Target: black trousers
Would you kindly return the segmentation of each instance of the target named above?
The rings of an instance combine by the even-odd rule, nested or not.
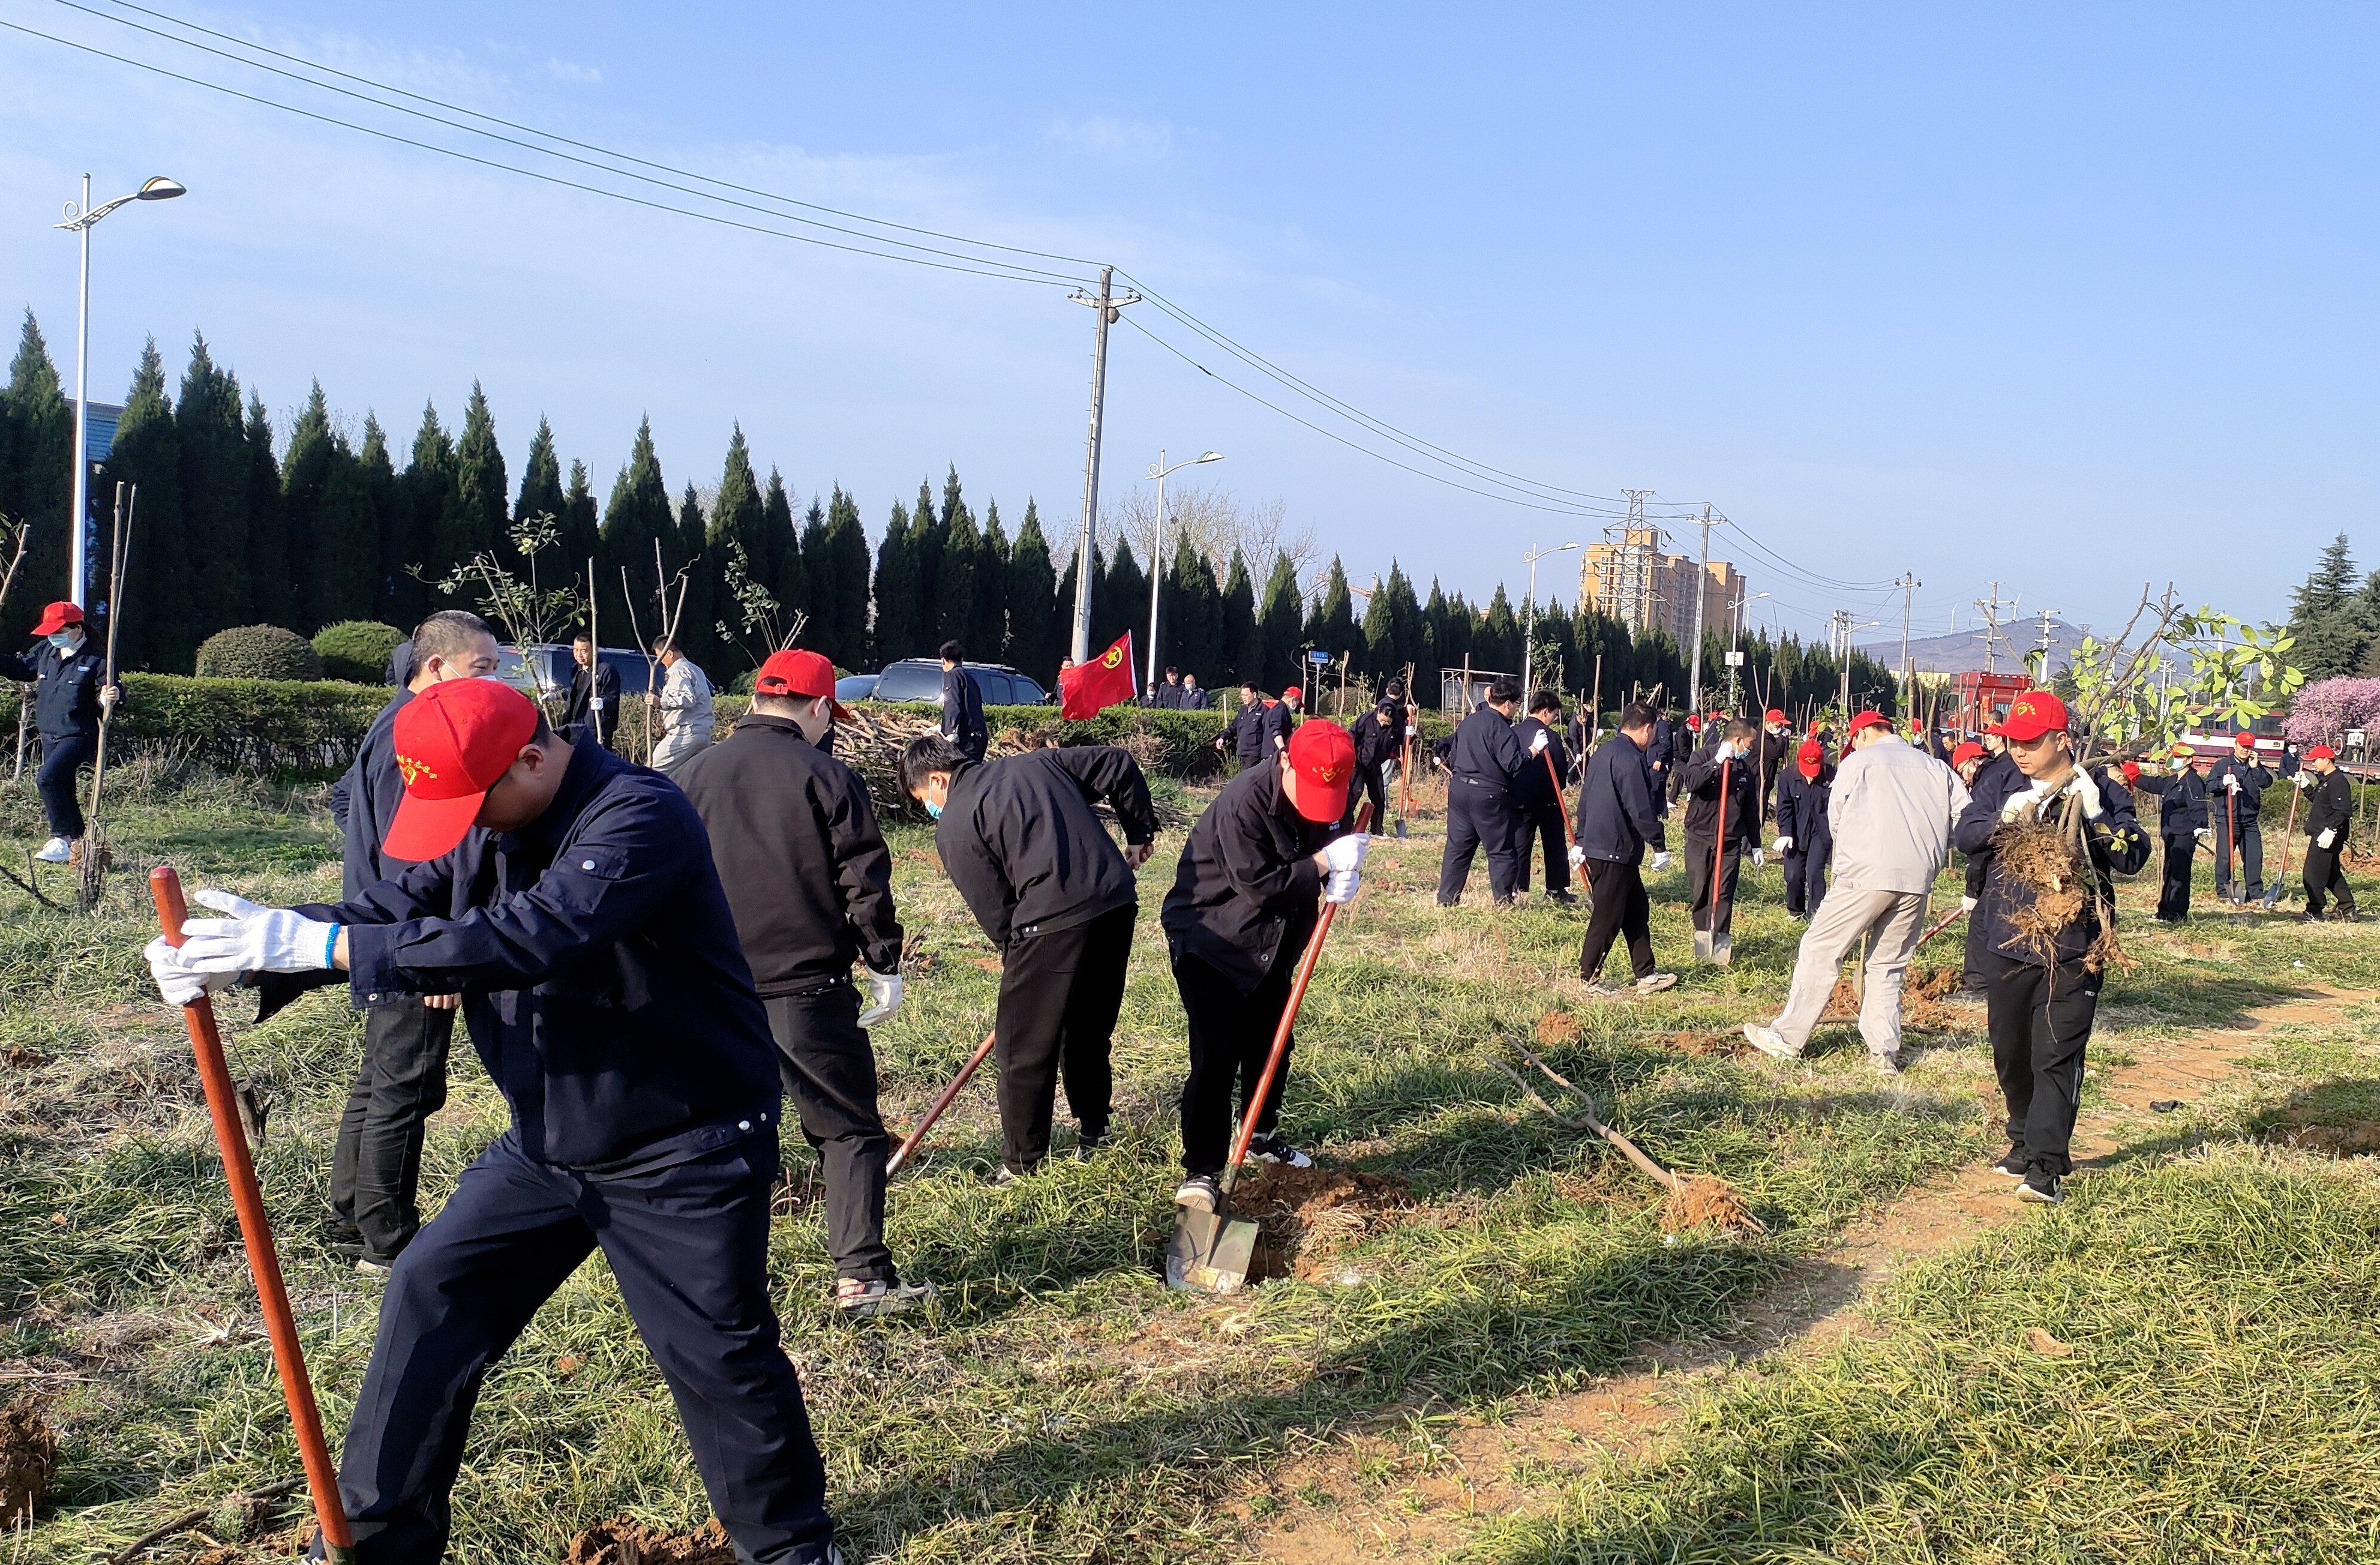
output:
[[[1690,879],[1690,906],[1694,929],[1715,933],[1730,933],[1739,876],[1744,847],[1740,841],[1731,842],[1717,855],[1718,875],[1716,923],[1711,905],[1714,841],[1689,836],[1685,840],[1685,851]]]
[[[879,1110],[877,1063],[868,1036],[857,1024],[862,1001],[855,986],[846,978],[817,990],[764,999],[763,1003],[779,1053],[781,1077],[805,1138],[820,1156],[824,1179],[828,1245],[841,1279],[894,1281],[898,1276],[884,1241],[886,1168],[891,1145]]]
[[[2243,813],[2238,823],[2239,867],[2245,878],[2244,900],[2253,901],[2263,896],[2261,823]],[[2209,799],[2209,814],[2213,818],[2216,852],[2216,893],[2219,899],[2232,899],[2234,865],[2230,846],[2230,822],[2226,802],[2218,796]]]
[[[1976,916],[1977,909],[1966,915],[1962,971],[1962,988],[1969,991],[1985,991],[1987,988],[1987,959],[1990,955],[1982,920]]]
[[[2071,1171],[2070,1143],[2078,1110],[2084,1056],[2104,977],[2085,970],[2078,960],[2048,968],[2020,962],[1996,952],[1984,956],[1987,1001],[1987,1030],[2006,1108],[2010,1145],[2022,1149],[2036,1171],[2062,1176]]]
[[[97,742],[95,734],[42,738],[42,759],[37,774],[37,785],[51,834],[71,841],[81,838],[86,823],[79,797],[78,770],[95,761]]]
[[[437,1565],[450,1531],[450,1498],[481,1382],[550,1295],[600,1246],[611,1267],[628,1311],[674,1397],[711,1506],[744,1558],[767,1565],[818,1565],[833,1538],[823,1476],[796,1373],[783,1352],[766,1273],[770,1205],[777,1170],[775,1125],[757,1122],[713,1151],[663,1168],[596,1177],[529,1159],[509,1131],[465,1171],[451,1198],[394,1267],[381,1303],[376,1340],[342,1451],[340,1485],[362,1565]]]
[[[1462,773],[1450,779],[1447,809],[1447,832],[1437,899],[1441,905],[1452,905],[1462,897],[1475,855],[1484,848],[1487,856],[1491,895],[1498,904],[1508,903],[1525,883],[1525,843],[1519,812],[1507,789],[1481,783]]]
[[[386,1264],[405,1250],[420,1228],[417,1195],[427,1122],[446,1101],[448,1060],[457,1011],[432,1009],[415,997],[366,1009],[364,1056],[339,1120],[331,1174],[331,1197],[338,1226],[353,1235],[369,1258]]]
[[[2356,903],[2341,866],[2339,848],[2323,849],[2310,840],[2302,867],[2302,884],[2306,892],[2309,915],[2320,916],[2325,910],[2325,898],[2335,897],[2339,912],[2350,914],[2356,912]]]
[[[1798,916],[1815,917],[1827,891],[1826,872],[1831,856],[1831,843],[1824,843],[1813,852],[1797,842],[1795,847],[1781,855],[1787,911]]]
[[[1390,828],[1386,782],[1383,774],[1383,763],[1375,762],[1368,764],[1358,764],[1351,782],[1346,809],[1342,824],[1343,829],[1352,830],[1360,802],[1367,796],[1374,807],[1367,831],[1375,832],[1384,831]]]
[[[1518,890],[1526,891],[1530,884],[1534,860],[1541,843],[1546,867],[1545,885],[1548,894],[1569,892],[1572,878],[1568,859],[1569,842],[1560,799],[1539,802],[1523,808],[1519,816],[1520,851],[1518,858]]]
[[[1590,983],[1597,981],[1615,938],[1624,939],[1633,978],[1641,979],[1655,971],[1655,958],[1649,936],[1649,899],[1642,882],[1641,865],[1590,859],[1584,861],[1592,909],[1581,952],[1580,968],[1582,978]]]
[[[2187,920],[2196,842],[2192,834],[2185,832],[2180,835],[2168,835],[2163,838],[2162,874],[2156,916],[2161,921],[2177,922]]]
[[[1224,1171],[1232,1140],[1261,1077],[1304,946],[1292,950],[1285,941],[1270,970],[1251,993],[1242,994],[1226,976],[1195,955],[1184,953],[1172,965],[1186,1014],[1190,1068],[1182,1094],[1183,1165],[1188,1173],[1215,1177]],[[1257,1120],[1256,1134],[1268,1136],[1275,1130],[1294,1043],[1293,1035]]]
[[[1068,1105],[1086,1135],[1104,1134],[1112,1111],[1111,1043],[1122,1001],[1136,909],[1129,906],[1110,911],[1078,927],[1014,938],[1004,953],[997,1016],[998,1093],[1005,1166],[1020,1173],[1036,1168],[1049,1153],[1057,1084],[1062,1076]]]

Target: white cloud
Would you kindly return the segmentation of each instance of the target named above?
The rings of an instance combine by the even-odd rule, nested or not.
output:
[[[551,57],[546,64],[547,72],[555,79],[577,85],[596,85],[603,81],[603,73],[600,67],[583,65]]]
[[[1053,145],[1067,148],[1113,164],[1144,164],[1162,161],[1171,152],[1172,129],[1169,123],[1128,120],[1108,115],[1093,115],[1079,119],[1054,118],[1045,131],[1045,140]]]

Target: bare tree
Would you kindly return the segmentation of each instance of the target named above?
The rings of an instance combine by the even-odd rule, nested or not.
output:
[[[1318,545],[1311,525],[1290,528],[1283,501],[1244,502],[1221,487],[1180,483],[1168,486],[1164,538],[1168,554],[1186,545],[1222,569],[1234,548],[1241,550],[1252,574],[1262,579],[1277,552],[1286,552],[1301,575],[1318,555]],[[1135,484],[1109,514],[1111,534],[1127,539],[1143,562],[1154,565],[1156,510],[1155,486]]]

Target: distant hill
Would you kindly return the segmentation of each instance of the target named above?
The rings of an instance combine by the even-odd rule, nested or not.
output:
[[[1985,631],[1979,625],[1973,629],[1911,640],[1908,654],[1917,673],[1951,673],[1982,670],[1985,666]],[[2002,625],[1994,668],[2002,673],[2022,672],[2024,655],[2039,646],[2040,621],[2028,618]],[[2051,673],[2065,665],[2089,629],[2055,619],[2051,623]],[[1858,649],[1885,666],[1898,671],[1901,649],[1897,637],[1889,642],[1863,644]]]

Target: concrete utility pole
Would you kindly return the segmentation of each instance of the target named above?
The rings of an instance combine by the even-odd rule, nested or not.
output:
[[[1693,635],[1694,644],[1690,668],[1690,710],[1698,716],[1703,710],[1700,697],[1700,676],[1702,661],[1705,601],[1706,597],[1709,556],[1708,542],[1713,520],[1711,507],[1706,503],[1698,524],[1701,529],[1700,564],[1696,585]]]
[[[1990,598],[1973,600],[1975,606],[1984,613],[1986,622],[1986,639],[1985,654],[1985,673],[1989,674],[1994,672],[1997,643],[2000,637],[1998,629],[2002,606],[2013,609],[2018,600],[2009,600],[2004,606],[1998,594],[1998,582],[1995,580],[1991,584]]]
[[[2049,659],[2053,637],[2053,623],[2056,615],[2063,611],[2038,611],[2035,617],[2039,620],[2038,649],[2040,663],[2037,678],[2045,686],[2050,678]]]
[[[1072,300],[1094,309],[1096,318],[1094,356],[1089,408],[1087,460],[1071,655],[1076,664],[1087,661],[1096,542],[1096,527],[1105,375],[1109,329],[1120,317],[1121,308],[1139,301],[1140,296],[1130,291],[1119,298],[1111,294],[1112,266],[1101,268],[1099,295],[1095,297],[1077,290],[1069,296]]]
[[[1850,657],[1852,631],[1852,614],[1850,611],[1836,610],[1833,616],[1835,651],[1840,673],[1840,705],[1846,720],[1851,715],[1850,694]]]
[[[1901,636],[1901,675],[1902,699],[1913,705],[1912,687],[1913,677],[1910,661],[1909,641],[1913,590],[1922,584],[1910,571],[1897,584],[1904,592],[1904,608]]]

